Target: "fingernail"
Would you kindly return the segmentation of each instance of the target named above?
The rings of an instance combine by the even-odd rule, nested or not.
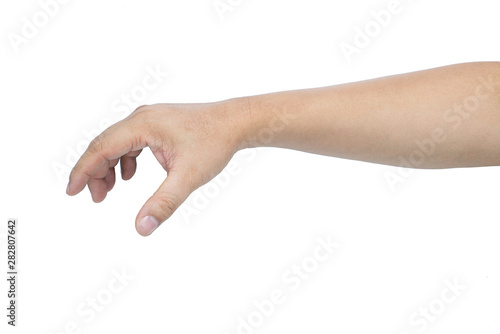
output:
[[[66,193],[69,193],[70,185],[69,183],[68,183],[66,191]]]
[[[151,216],[146,216],[141,219],[139,223],[139,227],[143,235],[148,235],[152,233],[158,226],[159,225],[157,219]]]

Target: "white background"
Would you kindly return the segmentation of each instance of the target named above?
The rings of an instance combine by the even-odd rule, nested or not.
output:
[[[4,1],[0,5],[1,166],[0,201],[2,272],[6,271],[5,225],[8,217],[19,218],[19,291],[18,328],[6,326],[6,279],[0,281],[2,333],[237,333],[238,317],[245,319],[256,310],[253,302],[268,299],[273,288],[286,292],[286,300],[252,332],[257,333],[406,333],[499,332],[500,306],[499,233],[500,171],[496,168],[416,171],[392,190],[386,180],[387,173],[397,172],[397,168],[276,149],[242,152],[234,158],[238,170],[223,187],[213,182],[200,189],[185,202],[197,212],[189,217],[178,212],[149,238],[140,237],[133,226],[137,212],[166,175],[148,150],[140,156],[137,175],[130,182],[119,181],[103,203],[94,205],[87,190],[75,197],[65,196],[67,175],[56,173],[54,166],[66,165],[71,153],[104,120],[118,121],[122,115],[114,112],[113,103],[140,86],[150,67],[170,73],[161,84],[133,105],[167,102],[205,102],[275,91],[331,85],[457,63],[500,59],[498,6],[496,1],[401,1],[401,10],[349,63],[340,49],[341,42],[352,43],[358,27],[362,29],[374,19],[369,13],[387,8],[390,1],[285,1],[243,0],[221,19],[210,0],[182,1],[74,0],[62,5],[39,32],[16,49],[8,38],[23,33],[24,17],[31,21],[42,9],[36,0]],[[313,254],[318,239],[330,237],[341,245],[295,292],[281,278],[294,263],[299,264]],[[437,305],[446,280],[457,281],[467,288],[424,328],[409,321],[419,309]],[[76,310],[90,298],[112,297],[91,321]],[[134,277],[121,292],[110,295],[106,290],[115,270]],[[193,202],[196,194],[210,203]],[[77,331],[64,330],[75,322]]]

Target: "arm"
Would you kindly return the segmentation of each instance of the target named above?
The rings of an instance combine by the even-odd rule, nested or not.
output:
[[[424,71],[329,87],[280,93],[251,97],[252,115],[245,121],[248,141],[247,146],[272,146],[292,149],[338,157],[392,165],[419,168],[439,168],[496,165],[500,165],[500,63],[473,63],[449,66]],[[261,134],[261,140],[255,140],[259,131],[277,122],[277,116],[288,123],[282,131],[275,131],[272,140],[268,140]],[[415,150],[423,152],[425,159],[418,159]]]
[[[158,190],[143,206],[136,218],[136,229],[142,235],[148,235],[172,214],[193,191],[220,173],[237,150],[259,146],[280,147],[351,159],[416,168],[438,168],[500,165],[500,62],[461,64],[412,73],[329,87],[286,92],[239,98],[209,104],[164,104],[140,107],[128,117],[107,129],[91,143],[72,171],[67,190],[68,195],[78,194],[87,184],[95,202],[101,202],[116,182],[114,168],[120,161],[122,178],[127,181],[136,171],[136,159],[143,148],[149,147],[159,162],[167,172],[167,177]]]

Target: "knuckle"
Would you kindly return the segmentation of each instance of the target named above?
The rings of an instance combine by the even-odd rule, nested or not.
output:
[[[141,114],[145,112],[150,111],[152,106],[148,105],[142,105],[138,107],[131,113],[134,115]]]
[[[150,105],[142,105],[138,107],[126,118],[133,120],[135,122],[140,121],[138,122],[142,122],[145,119],[147,119],[149,114],[152,109]]]
[[[145,130],[149,130],[149,129],[153,124],[151,123],[154,123],[151,119],[153,115],[153,110],[152,106],[148,105],[143,105],[139,107],[128,117],[136,124]]]
[[[91,153],[96,153],[102,150],[104,145],[104,139],[102,134],[98,136],[91,141],[88,147],[88,151]]]
[[[91,178],[92,175],[88,172],[87,171],[81,164],[78,164],[74,166],[72,173],[82,174],[89,178]]]
[[[177,195],[170,193],[163,193],[158,196],[158,204],[160,212],[161,213],[163,217],[168,217],[172,215],[179,206],[180,205],[180,201]]]

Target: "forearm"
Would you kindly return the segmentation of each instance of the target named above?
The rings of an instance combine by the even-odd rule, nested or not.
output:
[[[247,98],[249,111],[240,116],[243,132],[243,147],[266,146],[287,148],[338,157],[392,165],[423,168],[435,168],[500,165],[500,62],[458,64],[434,69],[329,87],[261,95]]]

